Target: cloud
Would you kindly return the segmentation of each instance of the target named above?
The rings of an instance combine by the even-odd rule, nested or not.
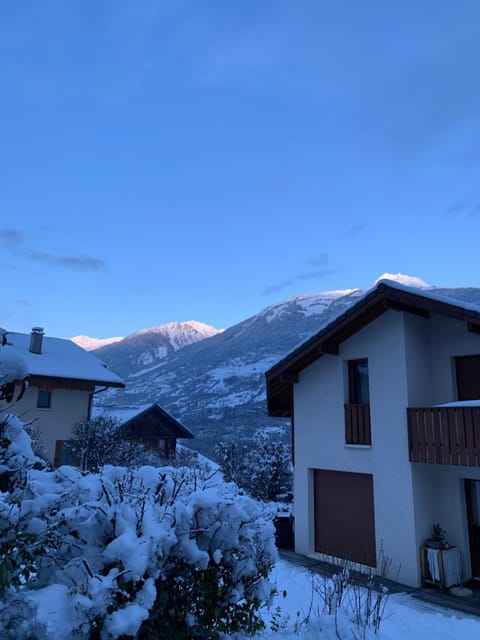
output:
[[[25,233],[17,229],[0,229],[0,241],[3,246],[7,248],[17,257],[22,258],[26,258],[33,261],[58,267],[80,271],[97,271],[104,270],[107,266],[104,260],[84,254],[78,255],[69,255],[63,256],[31,249],[25,242]]]
[[[24,235],[22,231],[15,229],[0,229],[0,239],[3,245],[5,246],[14,248],[19,246],[23,243]]]
[[[469,205],[468,205],[467,201],[462,201],[453,205],[447,209],[446,213],[449,215],[455,215],[461,213],[465,213],[468,208]]]
[[[363,221],[353,225],[347,229],[343,235],[346,237],[353,239],[359,237],[362,233],[368,229],[369,225],[367,222]]]
[[[475,218],[480,215],[480,203],[470,203],[466,200],[457,203],[453,205],[446,210],[446,214],[449,216],[461,216],[465,219],[470,219]]]
[[[82,271],[98,271],[106,268],[106,264],[104,260],[85,255],[75,256],[57,256],[50,254],[29,249],[24,252],[29,258],[35,261],[71,269]]]
[[[263,295],[269,295],[273,293],[276,293],[294,284],[311,280],[322,278],[335,273],[338,269],[325,269],[315,271],[302,273],[298,274],[287,280],[283,282],[271,285],[267,287],[263,290]]]
[[[325,252],[321,252],[315,257],[309,260],[309,264],[315,266],[324,266],[328,261],[328,256]]]

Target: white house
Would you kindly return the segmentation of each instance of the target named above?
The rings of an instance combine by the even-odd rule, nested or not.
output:
[[[268,410],[270,415],[291,417],[294,436],[295,550],[301,554],[341,557],[374,568],[381,547],[399,571],[398,580],[413,587],[421,584],[420,549],[437,522],[446,530],[449,543],[460,549],[462,578],[480,577],[480,401],[480,346],[480,307],[383,280],[333,321],[266,372]]]
[[[9,332],[6,336],[7,344],[1,348],[0,361],[3,354],[20,356],[26,363],[28,374],[28,386],[22,398],[2,409],[14,412],[26,423],[33,421],[39,430],[42,443],[46,449],[46,457],[52,464],[57,465],[63,463],[62,446],[77,421],[89,417],[94,394],[110,387],[125,387],[123,380],[92,354],[79,347],[69,340],[44,336],[43,329],[34,327],[31,334]]]

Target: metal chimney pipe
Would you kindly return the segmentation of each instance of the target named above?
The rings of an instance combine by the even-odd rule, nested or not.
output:
[[[42,345],[44,333],[44,329],[41,327],[33,327],[31,333],[30,347],[29,350],[31,353],[38,354],[42,354]]]

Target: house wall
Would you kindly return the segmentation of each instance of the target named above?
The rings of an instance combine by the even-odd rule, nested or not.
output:
[[[405,336],[408,388],[408,407],[430,406],[457,400],[454,360],[456,356],[480,354],[480,336],[468,331],[465,323],[434,314],[427,320],[411,314],[405,314]],[[416,527],[416,544],[417,548],[432,535],[433,524],[439,523],[446,531],[449,542],[461,549],[464,576],[466,580],[471,577],[470,558],[464,488],[464,479],[480,479],[480,469],[447,465],[413,464],[414,507]]]
[[[46,449],[45,458],[53,464],[56,440],[63,440],[68,437],[75,423],[88,416],[89,400],[90,393],[86,391],[63,389],[53,389],[51,393],[51,407],[43,409],[37,407],[38,388],[29,385],[24,396],[18,403],[12,404],[11,411],[18,415],[23,422],[27,423],[34,420],[34,425],[40,430],[41,443]]]
[[[408,459],[408,443],[406,419],[409,391],[407,386],[404,313],[389,311],[340,345],[339,356],[325,355],[302,372],[294,389],[295,423],[295,525],[296,551],[309,555],[314,552],[313,469],[339,470],[373,474],[375,521],[377,553],[382,545],[386,555],[394,560],[397,569],[400,565],[399,579],[406,584],[417,584],[419,580],[414,515],[411,465]],[[369,372],[372,446],[345,446],[344,406],[347,396],[346,361],[368,357]]]
[[[434,524],[440,524],[446,532],[448,542],[460,549],[462,561],[463,579],[468,581],[472,576],[468,532],[464,483],[464,479],[480,480],[480,469],[471,467],[460,467],[449,465],[412,464],[415,493],[415,517],[417,525],[417,539],[418,549],[427,538],[431,537]]]
[[[472,332],[468,332],[466,324],[447,317],[432,315],[430,322],[432,352],[432,369],[434,385],[434,395],[432,404],[439,404],[457,400],[454,360],[456,356],[480,354],[480,335]]]

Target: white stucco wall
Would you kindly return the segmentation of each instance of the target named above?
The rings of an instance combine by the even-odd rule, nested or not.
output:
[[[46,450],[46,458],[53,464],[56,440],[63,440],[68,437],[74,424],[88,415],[89,397],[89,392],[85,391],[57,389],[53,389],[51,393],[51,407],[47,409],[37,408],[38,388],[29,385],[22,400],[9,406],[8,410],[18,415],[23,422],[29,422],[35,420],[34,424],[38,427],[41,435],[41,442]]]
[[[453,401],[457,399],[454,361],[454,357],[467,355],[480,354],[480,335],[467,330],[466,324],[447,317],[432,315],[430,322],[432,365],[434,388],[434,395],[432,404],[438,404]]]
[[[454,357],[458,356],[480,354],[480,335],[468,331],[465,323],[434,314],[429,319],[425,319],[409,314],[405,314],[406,353],[409,399],[408,406],[430,406],[457,400]],[[480,469],[447,465],[412,464],[417,548],[432,535],[433,524],[439,523],[447,532],[447,536],[450,543],[460,548],[465,580],[471,577],[470,558],[464,486],[464,479],[480,479]]]
[[[408,442],[405,410],[408,398],[403,313],[387,312],[341,345],[339,356],[324,356],[302,372],[294,390],[295,422],[295,517],[296,551],[310,555],[314,550],[313,495],[312,470],[316,468],[373,474],[376,539],[378,553],[381,543],[385,552],[400,569],[399,579],[408,584],[417,584],[418,572],[413,503],[411,466],[408,460]],[[346,361],[367,357],[369,366],[372,447],[352,447],[345,444],[344,405],[346,398]]]
[[[462,560],[463,579],[467,580],[472,577],[467,522],[465,494],[465,479],[480,480],[480,469],[471,467],[460,467],[447,465],[412,464],[415,492],[415,513],[417,532],[417,542],[419,547],[428,538],[432,535],[433,524],[440,524],[446,532],[449,543],[460,548]]]
[[[465,513],[464,478],[480,479],[480,469],[411,464],[409,460],[406,409],[410,406],[429,406],[457,399],[453,357],[480,353],[480,336],[468,332],[465,323],[433,314],[428,318],[401,312],[389,311],[341,344],[339,356],[325,355],[302,372],[294,389],[295,423],[295,523],[296,551],[309,555],[314,551],[313,468],[373,474],[377,552],[381,542],[386,554],[400,567],[399,580],[414,587],[420,584],[419,548],[422,542],[432,534],[432,524],[439,522],[446,530],[451,543],[460,546],[467,575],[469,563],[468,538]],[[350,447],[345,445],[344,406],[347,392],[346,361],[368,357],[369,368],[372,447]]]

